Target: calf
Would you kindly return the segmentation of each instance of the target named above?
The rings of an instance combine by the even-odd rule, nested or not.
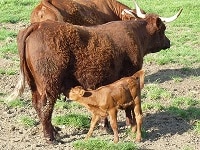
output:
[[[98,120],[102,117],[105,117],[109,115],[110,119],[110,123],[113,131],[114,133],[114,141],[115,143],[119,141],[117,125],[117,113],[118,109],[125,109],[129,107],[131,107],[133,115],[134,116],[135,116],[136,123],[132,125],[132,131],[137,133],[136,134],[136,141],[141,141],[141,129],[142,121],[141,98],[141,88],[143,88],[144,82],[144,72],[145,71],[141,70],[137,72],[132,76],[128,77],[125,77],[111,84],[104,86],[101,87],[95,90],[91,90],[85,91],[81,86],[77,86],[71,89],[69,93],[69,99],[74,100],[78,102],[84,106],[91,111],[92,114],[92,118],[90,128],[88,133],[87,134],[86,139],[90,137]]]

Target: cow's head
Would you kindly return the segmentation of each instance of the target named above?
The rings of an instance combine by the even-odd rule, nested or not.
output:
[[[162,17],[156,14],[146,14],[142,13],[141,9],[139,7],[135,1],[134,0],[135,5],[137,18],[134,20],[145,20],[147,23],[146,27],[147,31],[150,36],[146,38],[149,38],[149,43],[147,47],[147,52],[145,53],[154,53],[160,51],[161,49],[165,49],[170,48],[170,41],[165,35],[165,31],[166,27],[164,23],[171,22],[178,18],[182,11],[182,9],[180,9],[178,13],[173,16],[168,18]],[[133,13],[129,10],[124,9],[123,12],[125,14],[134,15],[135,17],[135,14],[132,14]]]

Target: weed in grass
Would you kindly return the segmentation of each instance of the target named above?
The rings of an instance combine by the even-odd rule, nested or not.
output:
[[[198,102],[198,101],[191,97],[178,97],[172,100],[172,105],[176,107],[178,107],[182,106],[183,107],[194,106],[199,103]]]
[[[145,103],[146,102],[142,103],[142,109],[143,111],[154,110],[159,111],[164,110],[164,108],[162,104],[156,102],[155,104],[154,102],[150,103],[151,102]]]
[[[58,100],[57,101],[55,105],[55,109],[79,109],[84,107],[78,103],[72,101],[68,101]]]
[[[136,145],[132,142],[120,142],[116,144],[110,141],[103,140],[99,138],[91,138],[85,141],[86,140],[78,140],[74,142],[73,143],[73,147],[74,145],[75,149],[80,150],[136,150],[138,149]]]
[[[149,99],[156,100],[163,98],[169,98],[171,97],[171,93],[162,88],[158,87],[158,85],[154,84],[150,84],[146,86],[145,85],[143,95],[144,97]]]
[[[196,133],[200,134],[200,120],[199,120],[195,122],[194,128],[195,132],[198,132]]]
[[[176,83],[182,82],[183,80],[184,79],[178,76],[172,76],[171,79]]]
[[[27,127],[32,127],[36,126],[37,123],[35,119],[34,119],[29,116],[22,116],[19,118],[19,122],[23,125]]]
[[[4,68],[6,69],[0,68],[0,74],[5,75],[3,74],[10,75],[15,75],[16,73],[16,71],[15,70]]]
[[[11,38],[15,38],[17,35],[16,31],[8,30],[4,28],[3,28],[1,29],[0,30],[0,41],[7,40],[5,39]]]
[[[16,107],[20,107],[20,108],[25,106],[27,104],[25,102],[19,99],[18,99],[11,101],[7,103],[8,106],[13,108]]]
[[[187,109],[183,109],[173,106],[169,106],[171,107],[166,108],[166,110],[173,114],[175,114],[175,115],[187,120],[194,120],[198,119],[199,121],[200,117],[200,109],[195,107],[188,107]]]
[[[52,117],[54,118],[52,120],[55,125],[63,125],[76,127],[81,128],[88,128],[90,124],[90,120],[88,116],[79,114],[67,114],[65,115]]]
[[[69,109],[70,108],[68,103],[62,100],[57,100],[55,105],[54,108],[57,109]]]
[[[186,146],[182,149],[185,150],[194,150],[194,149],[188,146]]]
[[[132,137],[130,138],[134,141],[136,137],[136,133],[133,133],[131,130],[131,128],[127,128],[129,129],[126,129],[125,134],[127,138],[127,136]],[[142,137],[142,139],[145,139],[147,137],[147,133],[143,127],[141,131]]]
[[[4,46],[0,46],[0,53],[4,53],[2,54],[1,55],[5,54],[3,55],[9,55],[9,53],[14,54],[18,53],[17,52],[17,44],[15,42],[11,42],[11,43],[3,45]]]

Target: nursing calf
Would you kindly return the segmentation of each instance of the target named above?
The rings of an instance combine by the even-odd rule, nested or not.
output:
[[[110,118],[110,122],[112,129],[114,133],[114,141],[115,143],[119,141],[118,133],[117,120],[117,113],[118,109],[125,109],[129,107],[131,108],[132,112],[135,117],[136,123],[135,123],[131,125],[133,133],[134,132],[136,132],[136,141],[141,141],[141,129],[142,121],[141,98],[141,88],[143,88],[144,82],[144,72],[145,71],[141,70],[137,72],[132,76],[128,77],[125,77],[111,84],[104,86],[101,87],[95,90],[89,90],[85,91],[81,86],[77,86],[71,89],[69,93],[69,99],[74,100],[78,102],[83,105],[90,110],[92,114],[92,118],[90,128],[88,133],[87,134],[86,139],[90,137],[91,136],[95,126],[97,122],[100,118],[109,116]]]

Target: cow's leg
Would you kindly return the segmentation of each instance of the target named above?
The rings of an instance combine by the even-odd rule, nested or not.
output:
[[[100,118],[100,116],[93,114],[92,115],[92,119],[90,124],[90,128],[88,132],[86,137],[84,138],[87,139],[92,135],[92,134],[96,124]]]
[[[54,128],[51,122],[51,119],[54,105],[55,101],[55,99],[51,97],[46,94],[44,95],[46,95],[42,101],[44,102],[41,108],[41,120],[43,128],[44,136],[46,138],[47,142],[51,143],[55,140],[55,136],[57,133],[57,132]]]
[[[132,126],[130,127],[135,126],[136,126],[136,122],[133,111],[132,110],[132,105],[131,107],[127,107],[125,110],[126,116],[126,125],[128,126]]]
[[[104,118],[100,118],[100,125],[101,129],[105,130],[103,129],[105,129],[107,132],[109,128],[109,124],[108,119],[107,117],[102,117]]]
[[[35,105],[36,105],[36,110],[38,114],[40,121],[42,124],[44,136],[47,142],[49,143],[53,143],[55,141],[55,137],[57,133],[57,132],[54,128],[51,122],[51,119],[54,105],[55,101],[54,99],[49,96],[48,95],[46,92],[42,94],[41,99],[37,101]]]
[[[117,119],[117,109],[113,108],[114,109],[109,110],[109,113],[108,111],[110,118],[110,124],[112,129],[114,133],[114,143],[117,143],[119,140],[118,132]]]
[[[135,107],[133,108],[134,110],[135,116],[137,127],[136,137],[136,141],[140,142],[141,140],[141,131],[143,118],[142,113],[141,105],[141,101],[139,96],[137,96],[134,101],[135,101]]]

